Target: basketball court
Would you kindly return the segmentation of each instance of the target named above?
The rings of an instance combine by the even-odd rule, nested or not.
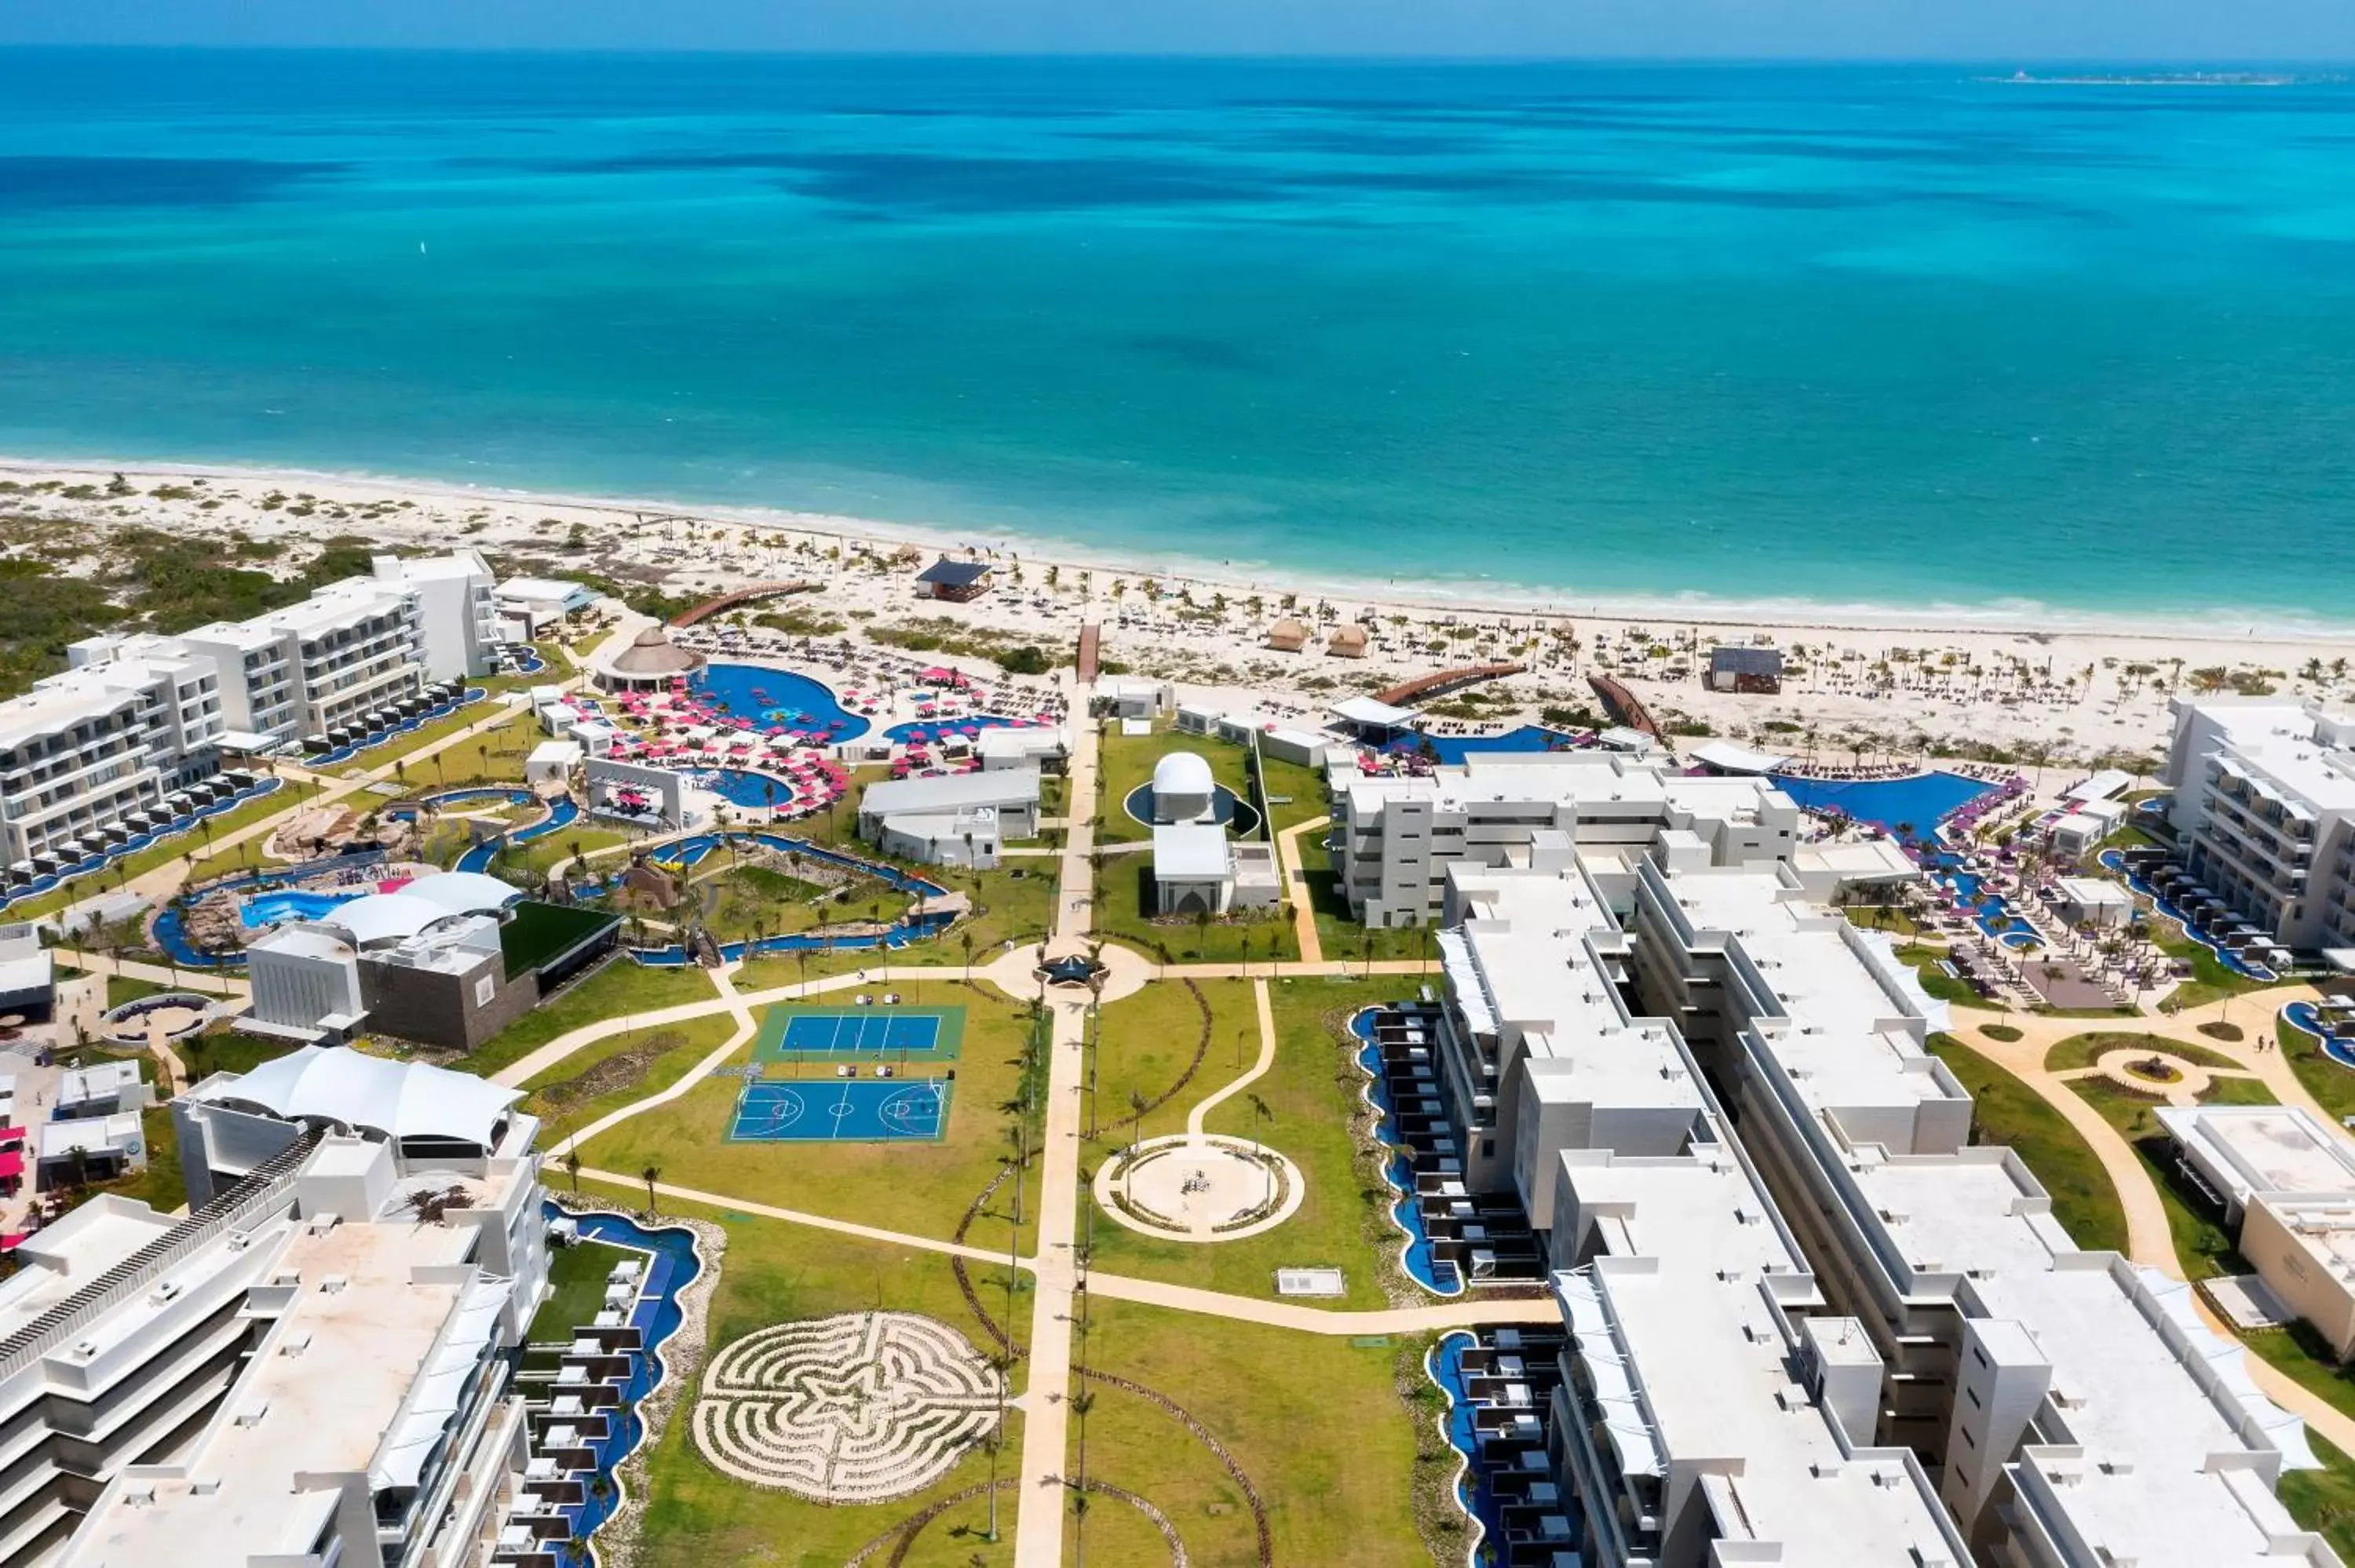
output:
[[[806,1141],[937,1141],[944,1133],[954,1085],[946,1079],[902,1080],[860,1078],[804,1081],[751,1080],[743,1087],[727,1134],[730,1142]]]

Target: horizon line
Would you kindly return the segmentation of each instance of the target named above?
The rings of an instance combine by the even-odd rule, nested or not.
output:
[[[370,54],[730,58],[1097,61],[1163,61],[1171,63],[1514,66],[1571,65],[1730,69],[1806,67],[2081,68],[2110,70],[2155,69],[2222,73],[2265,69],[2355,69],[2355,56],[2286,56],[2225,58],[2200,55],[2114,57],[2028,53],[2006,56],[1874,54],[1694,54],[1553,53],[1501,54],[1413,52],[1207,50],[876,48],[579,45],[267,42],[146,42],[10,39],[0,36],[0,52],[83,52],[176,54]]]

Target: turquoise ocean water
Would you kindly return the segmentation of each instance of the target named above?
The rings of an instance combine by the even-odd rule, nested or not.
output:
[[[1327,578],[1497,587],[1567,604],[1695,595],[1739,602],[2049,607],[2119,615],[2355,620],[2355,86],[2029,85],[1964,68],[1740,69],[0,51],[0,452],[288,466],[698,503],[799,508],[927,526],[963,539],[1060,541],[1117,560],[1259,563]]]

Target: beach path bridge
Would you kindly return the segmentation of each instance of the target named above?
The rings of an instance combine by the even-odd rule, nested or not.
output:
[[[1524,673],[1527,667],[1520,662],[1502,662],[1456,667],[1430,673],[1404,682],[1376,694],[1375,701],[1395,706],[1404,706],[1419,700],[1441,696],[1474,684]]]
[[[715,615],[745,604],[771,598],[815,590],[820,585],[812,579],[754,584],[719,596],[695,606],[677,616],[670,624],[676,628],[688,627]]]

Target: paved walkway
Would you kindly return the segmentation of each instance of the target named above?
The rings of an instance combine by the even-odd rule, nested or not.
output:
[[[1260,1042],[1259,1053],[1251,1068],[1199,1101],[1188,1113],[1187,1131],[1189,1139],[1199,1141],[1204,1138],[1206,1117],[1214,1107],[1243,1090],[1272,1070],[1276,1054],[1276,1037],[1267,981],[1263,979],[1252,981]]]
[[[1089,1002],[1086,999],[1055,999],[1039,1202],[1032,1323],[1029,1335],[1014,1560],[1016,1568],[1060,1568],[1061,1557],[1074,1308],[1079,1266],[1074,1248],[1080,1187],[1083,1047]],[[1062,860],[1051,955],[1084,950],[1092,895],[1093,817],[1071,826]],[[1068,796],[1076,810],[1095,800],[1101,740],[1095,725],[1077,724]],[[1074,713],[1086,713],[1093,688],[1082,685],[1071,694]]]
[[[1303,833],[1327,829],[1330,818],[1321,815],[1275,834],[1280,873],[1293,911],[1296,940],[1302,962],[1315,963],[1323,961],[1321,936],[1316,925],[1313,895],[1300,860],[1296,838]]]
[[[2063,1117],[2086,1139],[2119,1196],[2128,1229],[2127,1256],[2179,1280],[2186,1277],[2157,1188],[2146,1163],[2120,1133],[2070,1086],[2068,1078],[2083,1075],[2082,1070],[2049,1071],[2043,1064],[2051,1048],[2063,1040],[2092,1032],[2147,1033],[2238,1059],[2272,1087],[2284,1103],[2304,1105],[2334,1129],[2338,1119],[2319,1109],[2273,1044],[2275,1017],[2283,1004],[2314,995],[2311,987],[2289,986],[2256,992],[2176,1015],[2103,1021],[2009,1014],[2000,1021],[2022,1032],[2019,1042],[1999,1042],[1978,1033],[1977,1018],[1956,1031],[1965,1044],[2010,1071]],[[2243,1355],[2253,1381],[2273,1402],[2296,1414],[2341,1451],[2355,1452],[2355,1421],[2251,1350]],[[2199,1034],[2198,1024],[2228,1019],[2247,1032],[2243,1042],[2237,1044]],[[2238,1338],[2195,1287],[2190,1299],[2209,1327],[2230,1340]]]

